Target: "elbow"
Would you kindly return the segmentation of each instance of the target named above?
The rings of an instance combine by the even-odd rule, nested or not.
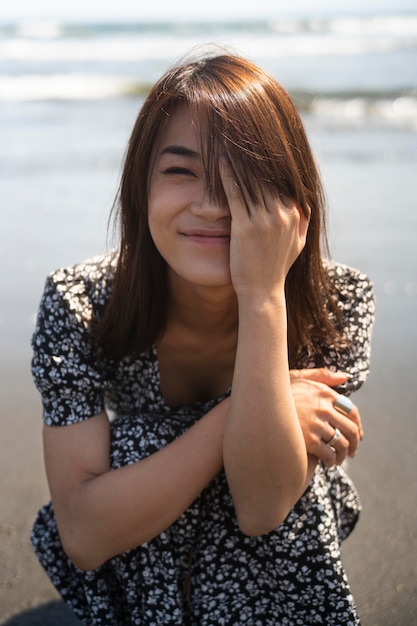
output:
[[[85,572],[92,571],[97,569],[104,564],[105,560],[95,558],[89,555],[74,553],[72,557],[73,558],[69,557],[72,562],[76,568]]]
[[[264,515],[242,515],[244,514],[237,515],[237,521],[241,532],[248,537],[256,537],[268,534],[270,532],[280,526],[285,520],[291,510],[291,506],[290,508],[277,511],[273,514],[269,513]]]
[[[281,525],[286,519],[305,489],[305,480],[301,480],[294,481],[290,488],[283,489],[276,486],[269,496],[257,501],[247,502],[240,502],[240,506],[235,506],[237,521],[240,529],[243,534],[254,537],[267,534]]]
[[[80,530],[72,529],[74,530],[66,529],[59,533],[63,549],[66,555],[75,567],[83,571],[92,571],[103,565],[107,558],[101,554],[96,542],[85,538]]]

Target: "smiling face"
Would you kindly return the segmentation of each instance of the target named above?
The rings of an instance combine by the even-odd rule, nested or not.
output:
[[[150,177],[148,212],[149,229],[153,240],[159,252],[167,263],[170,280],[182,281],[201,287],[220,287],[231,286],[229,253],[231,220],[228,208],[209,198],[206,191],[205,174],[202,151],[205,149],[200,140],[200,128],[193,124],[189,110],[186,106],[180,106],[175,109],[161,133],[160,137],[155,149]]]

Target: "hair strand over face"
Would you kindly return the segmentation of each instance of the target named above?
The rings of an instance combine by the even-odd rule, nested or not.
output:
[[[249,199],[256,200],[263,186],[273,193],[291,197],[306,215],[310,214],[309,228],[305,247],[289,272],[286,283],[290,364],[294,367],[301,353],[319,351],[321,346],[331,342],[337,347],[344,347],[339,331],[339,309],[334,301],[322,262],[323,252],[327,253],[325,226],[324,196],[318,172],[301,119],[288,94],[276,80],[248,60],[230,54],[223,54],[186,62],[168,71],[150,91],[136,120],[127,149],[118,197],[118,214],[120,222],[120,251],[110,301],[94,332],[98,344],[116,358],[135,357],[152,346],[164,332],[167,312],[167,292],[165,263],[155,248],[148,227],[148,201],[149,181],[155,147],[170,116],[176,107],[185,105],[202,134],[203,157],[207,192],[214,201],[221,203],[226,201],[220,177],[218,163],[222,153],[226,153],[233,167],[238,184]]]

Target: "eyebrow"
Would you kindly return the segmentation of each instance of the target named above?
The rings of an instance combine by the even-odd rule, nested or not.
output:
[[[173,144],[175,145],[170,145],[166,147],[161,151],[161,155],[167,154],[171,154],[190,157],[194,158],[199,157],[199,153],[184,146]]]

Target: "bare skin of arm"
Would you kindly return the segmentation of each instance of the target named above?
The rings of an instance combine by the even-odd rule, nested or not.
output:
[[[98,415],[78,424],[62,427],[43,427],[46,470],[58,525],[64,548],[74,563],[83,569],[94,569],[111,557],[155,537],[178,518],[222,467],[222,442],[229,400],[225,400],[180,438],[159,452],[138,463],[116,470],[109,470],[109,423],[105,413]],[[346,375],[325,370],[291,371],[292,388],[306,445],[309,455],[312,473],[318,457],[330,466],[336,462],[334,453],[324,444],[321,438],[339,416],[332,411],[335,392],[326,386],[345,383]],[[340,417],[339,427],[347,444],[340,447],[337,462],[342,462],[348,453],[352,455],[356,452],[361,434],[360,417],[355,406],[351,419]]]
[[[111,557],[130,549],[158,535],[181,515],[222,467],[222,439],[228,402],[227,398],[175,441],[154,454],[134,464],[110,471],[109,433],[110,429],[107,415],[103,413],[77,424],[63,427],[45,427],[43,432],[46,468],[50,490],[62,543],[69,557],[81,569],[94,569]]]
[[[230,163],[225,159],[219,168],[231,215],[230,269],[233,286],[238,300],[239,320],[239,332],[230,406],[227,418],[223,443],[223,462],[241,531],[249,535],[260,535],[268,532],[280,524],[303,492],[313,473],[315,464],[308,456],[291,390],[288,361],[285,281],[289,269],[304,247],[309,220],[295,203],[262,190],[260,202],[254,206],[236,184]]]
[[[343,461],[347,454],[353,455],[356,451],[361,433],[360,418],[356,408],[350,418],[341,415],[332,407],[337,394],[321,382],[336,385],[346,381],[345,374],[333,374],[327,370],[316,370],[314,376],[305,372],[294,376],[292,389],[287,353],[287,313],[285,297],[285,281],[289,269],[304,247],[308,228],[308,218],[290,198],[273,195],[262,189],[258,203],[254,204],[236,184],[231,164],[225,159],[219,168],[232,219],[230,255],[231,278],[237,296],[239,315],[239,332],[230,406],[227,418],[223,443],[223,461],[239,524],[243,532],[249,535],[259,535],[270,531],[284,520],[311,480],[318,457],[329,466]],[[321,391],[322,406],[316,409],[314,427],[310,418],[308,428],[303,429],[303,419],[315,386]],[[337,426],[343,434],[334,453],[325,443],[331,439]],[[322,418],[325,414],[330,416],[326,423]]]

